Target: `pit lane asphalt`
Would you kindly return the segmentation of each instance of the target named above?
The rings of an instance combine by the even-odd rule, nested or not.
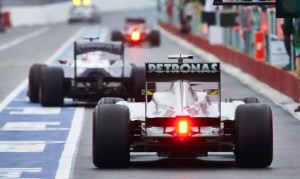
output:
[[[92,163],[91,136],[91,120],[92,108],[85,109],[84,123],[74,168],[73,171],[73,178],[181,178],[266,178],[299,178],[300,168],[300,125],[299,121],[267,99],[257,93],[230,76],[222,73],[222,95],[224,98],[254,96],[258,97],[262,103],[269,104],[273,110],[274,122],[274,159],[272,164],[269,168],[263,169],[240,169],[235,166],[233,155],[227,154],[223,156],[212,155],[211,157],[194,160],[173,160],[157,158],[155,155],[148,155],[144,154],[132,156],[132,163],[128,169],[96,169]],[[0,52],[0,98],[1,100],[21,82],[28,77],[29,66],[35,62],[43,62],[51,56],[61,45],[65,41],[76,32],[83,25],[78,25],[70,26],[66,24],[48,25],[49,30],[45,33]],[[126,50],[126,56],[127,62],[134,62],[142,65],[146,61],[165,61],[167,55],[172,54],[185,53],[190,54],[189,51],[173,43],[165,37],[162,37],[162,47],[149,49],[147,48],[134,48]],[[155,23],[155,19],[156,15],[154,10],[146,10],[142,11],[124,12],[104,15],[102,24],[108,26],[112,29],[119,28],[123,25],[123,17],[135,15],[146,16],[151,23]],[[0,46],[10,42],[15,39],[44,27],[23,27],[8,30],[6,34],[0,34]]]
[[[163,178],[189,179],[202,178],[300,178],[300,124],[298,120],[263,96],[244,85],[234,78],[226,74],[222,73],[222,98],[243,97],[256,96],[261,102],[270,105],[273,111],[274,145],[274,157],[272,165],[268,168],[264,169],[242,169],[236,167],[233,154],[224,153],[224,155],[219,155],[215,153],[206,158],[199,158],[195,160],[184,159],[177,159],[175,160],[157,157],[153,154],[142,153],[142,154],[135,153],[131,155],[131,163],[129,168],[125,169],[99,169],[95,168],[92,162],[92,127],[92,109],[90,108],[85,110],[84,123],[72,177],[77,179],[86,178],[123,178],[121,179],[130,178]],[[193,54],[181,46],[174,43],[165,37],[162,37],[162,45],[158,48],[136,48],[126,49],[126,61],[141,64],[145,62],[166,62],[167,55],[172,54]],[[136,15],[137,16],[145,16],[154,25],[156,20],[156,15],[154,10],[142,10],[144,11],[122,12],[112,14],[108,14],[103,17],[103,24],[108,26],[111,30],[121,28],[124,17]]]
[[[0,52],[0,96],[1,101],[19,84],[26,79],[27,79],[30,65],[34,63],[44,63],[51,55],[55,53],[62,44],[82,27],[82,25],[78,25],[70,26],[66,24],[57,24],[57,25],[25,27],[16,28],[8,29],[6,33],[0,35],[0,48],[6,46],[11,46],[1,51]],[[28,37],[28,35],[40,31],[42,32],[32,36]]]

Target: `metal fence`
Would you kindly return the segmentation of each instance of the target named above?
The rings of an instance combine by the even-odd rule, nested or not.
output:
[[[1,2],[3,7],[16,6],[24,6],[41,5],[49,4],[53,3],[62,2],[71,1],[69,0],[0,0],[0,4],[1,4]]]

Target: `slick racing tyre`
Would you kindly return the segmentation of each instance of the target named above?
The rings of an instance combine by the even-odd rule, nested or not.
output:
[[[236,108],[235,119],[235,153],[236,161],[239,167],[255,167],[260,168],[267,167],[272,164],[273,154],[273,137],[272,116],[272,112],[269,106],[265,104],[244,104],[240,105]]]
[[[133,66],[131,74],[132,88],[132,93],[133,97],[135,100],[135,102],[145,102],[145,97],[142,93],[143,89],[145,89],[146,80],[145,73],[145,67]]]
[[[230,99],[230,102],[235,101],[242,101],[246,103],[244,104],[247,104],[260,103],[259,99],[258,99],[255,97],[247,97],[245,98],[236,98]]]
[[[107,104],[97,105],[94,110],[93,117],[93,154],[93,162],[96,167],[101,168],[124,168],[128,166],[130,162],[130,148],[129,144],[130,126],[130,120],[129,111],[128,107],[123,105]]]
[[[125,100],[121,98],[111,97],[104,97],[100,99],[98,103],[98,105],[107,104],[115,104],[120,101],[124,101]]]
[[[39,88],[41,77],[41,73],[43,68],[47,67],[46,65],[42,64],[34,64],[30,67],[29,74],[29,79],[28,92],[28,96],[30,101],[36,103],[34,102],[39,102]]]
[[[61,106],[63,105],[64,97],[64,72],[62,68],[58,67],[45,67],[47,68],[43,68],[42,73],[40,88],[40,102],[42,106],[50,107],[51,106]]]
[[[123,41],[123,36],[121,32],[116,30],[112,32],[111,37],[111,41]]]
[[[160,38],[161,40],[160,36],[160,32],[156,30],[153,30],[150,35],[150,42],[152,46],[160,46],[160,40],[161,42]]]

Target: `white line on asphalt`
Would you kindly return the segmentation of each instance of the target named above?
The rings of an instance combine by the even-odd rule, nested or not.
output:
[[[60,159],[58,168],[55,179],[62,179],[69,178],[72,173],[74,166],[77,152],[79,143],[80,135],[81,133],[84,114],[84,108],[76,108],[72,122],[71,128],[66,142],[64,148],[63,152]],[[100,41],[105,41],[108,34],[108,28],[104,27],[100,35]]]
[[[18,94],[23,90],[24,90],[28,83],[28,80],[25,80],[16,88],[7,96],[6,97],[0,104],[0,112],[2,112],[5,107],[16,97],[17,97]]]
[[[76,108],[72,122],[71,128],[66,142],[64,148],[63,152],[60,159],[58,168],[55,179],[63,179],[70,178],[71,171],[72,171],[75,160],[80,137],[82,126],[84,114],[84,109],[82,108]]]
[[[40,173],[42,170],[42,168],[0,168],[0,178],[20,178],[23,173]]]
[[[45,141],[0,141],[0,152],[2,153],[7,152],[24,153],[39,152],[43,152],[46,144],[45,145]]]
[[[16,97],[28,84],[28,79],[26,79],[5,98],[0,104],[0,112]],[[76,40],[77,37],[83,32],[84,28],[82,28],[74,35],[60,47],[46,62],[46,64],[49,64],[57,58],[68,46],[71,43]]]
[[[61,122],[50,122],[45,121],[47,122],[6,122],[2,129],[2,131],[55,131],[69,130],[69,128],[62,128],[58,126],[61,126]]]
[[[172,41],[176,43],[197,55],[202,59],[209,62],[221,62],[221,68],[224,72],[237,79],[243,84],[247,85],[250,88],[271,100],[275,104],[283,109],[289,113],[297,119],[300,120],[300,113],[295,113],[294,110],[299,104],[294,101],[293,99],[282,93],[272,88],[268,85],[259,81],[255,78],[248,74],[244,72],[238,68],[234,66],[224,62],[218,58],[214,55],[205,51],[186,41],[181,38],[174,35],[168,32],[162,28],[158,26],[157,28],[159,29],[161,33]]]
[[[29,100],[29,98],[25,97],[23,98],[14,98],[13,101],[24,102],[30,101]]]
[[[61,108],[59,107],[49,107],[45,108],[37,107],[5,107],[5,110],[9,110],[9,114],[12,115],[59,115],[61,111]]]
[[[0,46],[0,51],[2,51],[8,49],[21,43],[25,41],[40,35],[50,30],[49,29],[48,27],[44,27],[42,28],[41,28],[37,30],[25,35],[18,38],[10,42]]]
[[[28,79],[26,79],[18,86],[7,96],[6,97],[2,102],[1,100],[0,107],[0,112],[2,112],[5,107],[15,98],[16,98],[19,93],[23,90],[25,89],[28,84]],[[46,62],[48,64],[49,64],[53,61],[64,51],[65,51],[68,46],[74,41],[75,41],[78,36],[83,32],[84,28],[82,28],[75,34],[58,49]],[[0,175],[1,173],[1,168],[0,170]],[[18,143],[20,143],[19,140]],[[3,46],[2,48],[4,48]],[[7,171],[9,171],[8,169]]]
[[[45,148],[46,144],[59,144],[66,143],[63,141],[0,141],[0,153],[9,152],[23,153],[24,151],[25,153],[32,152],[43,152]]]
[[[73,119],[71,128],[66,142],[64,148],[62,155],[59,162],[59,166],[56,174],[56,178],[69,178],[72,169],[74,164],[76,152],[79,141],[82,125],[84,110],[83,108],[76,108],[74,115],[74,119]],[[14,90],[0,103],[0,112],[22,91],[28,84],[28,80],[29,79],[25,80]],[[81,34],[84,29],[85,28],[82,28],[59,48],[46,62],[46,64],[50,64],[53,61],[64,51],[65,51],[68,46],[69,45]],[[100,40],[103,41],[105,40],[108,33],[108,29],[106,26],[102,31],[101,35]]]

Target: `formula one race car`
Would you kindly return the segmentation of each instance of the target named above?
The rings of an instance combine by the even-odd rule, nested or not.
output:
[[[82,22],[86,22],[97,23],[101,22],[101,14],[98,8],[94,5],[91,5],[87,6],[73,6],[70,8],[69,15],[68,23]]]
[[[218,63],[146,63],[145,102],[138,103],[125,101],[119,98],[102,98],[93,111],[93,162],[96,167],[125,167],[129,165],[130,159],[130,152],[157,152],[158,156],[167,157],[188,157],[195,158],[201,156],[208,156],[208,152],[234,152],[238,167],[267,167],[272,163],[273,155],[273,145],[272,112],[269,106],[265,104],[260,104],[258,99],[254,97],[231,99],[221,103],[220,64]],[[185,58],[191,58],[191,56],[174,56],[170,58],[178,58],[180,62]],[[156,81],[156,89],[149,88],[148,84]]]
[[[151,46],[160,46],[160,35],[159,31],[151,29],[147,24],[146,26],[146,20],[142,18],[128,18],[125,20],[125,24],[122,31],[114,30],[111,35],[111,40],[114,41],[123,41],[130,45],[138,45],[145,42],[149,42]]]
[[[126,99],[130,98],[136,101],[143,101],[144,97],[141,92],[144,87],[145,79],[145,69],[146,68],[124,63],[124,46],[122,42],[98,42],[93,38],[89,38],[90,42],[74,42],[74,62],[70,63],[66,61],[60,60],[61,63],[66,65],[66,68],[74,70],[74,75],[71,77],[66,77],[63,68],[59,66],[48,67],[43,64],[35,64],[31,66],[29,76],[29,86],[28,95],[31,102],[40,102],[42,106],[61,106],[64,102],[64,97],[71,98],[75,101],[94,102],[98,102],[101,97],[114,96],[122,97]],[[110,55],[115,53],[114,58],[108,58],[104,55]],[[105,51],[111,54],[104,54]],[[79,55],[82,58],[78,58]]]

